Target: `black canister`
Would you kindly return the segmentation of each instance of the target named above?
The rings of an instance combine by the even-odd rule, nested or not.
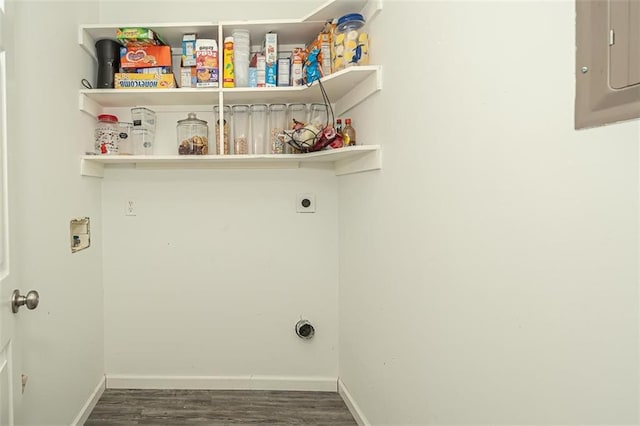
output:
[[[120,49],[122,46],[116,41],[109,39],[103,39],[97,41],[95,45],[98,62],[98,67],[96,83],[97,88],[114,88],[114,74],[118,71],[120,63]]]

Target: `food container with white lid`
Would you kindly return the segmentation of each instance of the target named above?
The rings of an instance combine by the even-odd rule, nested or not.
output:
[[[208,124],[206,121],[198,119],[195,113],[189,112],[187,118],[177,122],[177,129],[178,151],[179,155],[204,155],[208,154]]]

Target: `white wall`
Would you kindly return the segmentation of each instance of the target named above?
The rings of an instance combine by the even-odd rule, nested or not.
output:
[[[387,1],[372,30],[372,58],[384,65],[384,90],[351,114],[361,143],[383,143],[383,171],[339,178],[340,222],[340,376],[371,424],[638,424],[638,122],[576,132],[572,129],[574,90],[574,2],[411,2]]]
[[[95,70],[88,56],[77,44],[77,24],[97,19],[97,4],[92,2],[43,2],[21,1],[12,3],[16,13],[11,19],[16,44],[9,46],[10,76],[8,83],[9,103],[9,135],[12,148],[9,164],[13,187],[18,191],[15,220],[17,224],[17,248],[15,256],[21,291],[38,290],[40,294],[40,306],[32,312],[22,308],[19,314],[20,329],[18,335],[24,348],[23,372],[30,377],[24,395],[17,395],[20,406],[16,424],[38,425],[71,424],[103,376],[103,337],[101,219],[101,189],[99,181],[79,176],[79,155],[87,139],[91,137],[95,120],[78,110],[77,91],[82,77],[92,78]],[[71,254],[69,243],[69,222],[73,217],[91,217],[94,245],[82,252]]]
[[[108,376],[134,380],[148,385],[181,387],[180,375],[195,378],[267,376],[271,379],[320,381],[326,383],[337,378],[337,284],[337,178],[329,170],[257,171],[240,170],[148,171],[109,170],[103,181],[105,316],[105,370]],[[133,4],[122,14],[121,3],[106,2],[101,4],[101,22],[151,22],[263,18],[297,17],[308,11],[288,2],[287,7],[273,8],[270,2],[202,3],[186,12],[184,3],[162,3],[163,8],[149,13]],[[158,146],[159,152],[176,152],[175,121],[187,116],[183,113],[159,112]],[[315,192],[319,209],[316,214],[297,214],[294,207],[297,193]],[[316,337],[311,341],[302,341],[294,334],[294,325],[303,316],[316,325]],[[127,200],[134,200],[138,210],[137,217],[125,217],[124,210]],[[197,115],[213,124],[213,114],[210,107]],[[115,110],[118,115],[127,116],[128,110]]]

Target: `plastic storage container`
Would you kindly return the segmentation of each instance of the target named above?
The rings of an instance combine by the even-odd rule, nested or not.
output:
[[[251,154],[263,154],[266,152],[267,140],[267,120],[268,106],[265,104],[255,104],[250,106],[251,122],[251,131],[252,135],[251,142]]]
[[[149,130],[137,128],[133,127],[131,133],[131,139],[133,147],[133,153],[136,155],[153,155],[155,134]]]
[[[119,153],[118,120],[116,116],[108,114],[98,115],[98,122],[95,128],[94,135],[94,154],[104,154],[111,155]]]
[[[329,121],[328,112],[328,108],[326,104],[316,103],[312,103],[310,107],[310,115],[309,120],[313,125],[319,129],[323,129],[328,126]]]
[[[249,154],[249,126],[250,124],[249,105],[235,105],[232,107],[233,119],[234,154]]]
[[[286,124],[287,110],[285,104],[271,104],[269,107],[269,121],[270,125],[269,142],[269,148],[267,153],[274,154],[284,154],[286,146],[283,134]]]
[[[224,155],[230,154],[230,145],[229,141],[230,135],[231,110],[230,106],[223,106],[223,129],[224,149]],[[216,153],[220,155],[223,154],[220,150],[220,126],[221,122],[220,111],[219,105],[214,105],[215,121]]]
[[[155,133],[156,127],[156,113],[148,108],[141,107],[131,108],[131,113],[133,125],[134,129],[141,129],[148,130]]]
[[[122,154],[129,155],[134,154],[134,148],[132,140],[132,123],[128,122],[118,122],[118,146],[119,154],[124,155]]]
[[[368,33],[362,30],[365,23],[364,17],[360,14],[354,13],[342,16],[337,23],[333,39],[333,48],[335,56],[333,66],[333,72],[338,71],[350,66],[359,65],[367,65],[369,62],[368,50],[369,48]]]
[[[204,155],[208,154],[208,125],[206,121],[198,119],[195,113],[189,112],[187,118],[178,121],[177,126],[178,151],[179,155]]]
[[[306,124],[309,121],[307,105],[302,103],[294,103],[288,105],[287,110],[287,124],[286,129],[290,130],[294,128],[295,122]],[[285,150],[286,153],[299,153],[299,151],[288,143],[287,142]]]
[[[234,82],[236,87],[247,87],[249,83],[250,44],[250,32],[247,30],[236,29],[232,31],[233,43]]]

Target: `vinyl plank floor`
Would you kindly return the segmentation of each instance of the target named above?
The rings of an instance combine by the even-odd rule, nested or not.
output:
[[[252,425],[259,424],[268,425],[353,426],[357,425],[338,393],[324,392],[273,391],[253,391],[227,390],[223,391],[203,390],[150,390],[106,389],[84,426],[175,425]]]

